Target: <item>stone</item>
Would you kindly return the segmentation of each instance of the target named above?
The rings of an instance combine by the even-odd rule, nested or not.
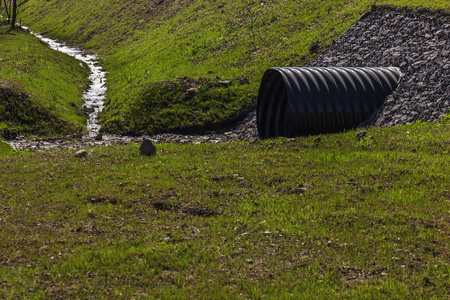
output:
[[[141,154],[149,156],[157,154],[156,153],[156,148],[153,144],[149,139],[144,139],[140,147],[140,150]]]
[[[79,158],[87,156],[87,151],[85,150],[78,150],[80,151],[76,152],[74,156],[76,157],[80,157]]]
[[[225,81],[219,81],[218,84],[223,86],[227,87],[231,85],[231,81],[227,80],[223,80]]]
[[[184,95],[188,95],[195,96],[197,94],[198,90],[197,88],[193,87],[188,89],[187,89],[185,93],[184,94]]]
[[[359,139],[360,139],[366,136],[367,134],[367,132],[365,131],[358,131],[356,135],[356,138]]]
[[[103,137],[102,133],[98,133],[95,138],[96,141],[102,141]]]

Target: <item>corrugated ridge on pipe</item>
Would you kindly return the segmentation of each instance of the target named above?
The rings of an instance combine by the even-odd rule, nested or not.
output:
[[[262,79],[257,102],[257,125],[259,138],[269,138],[281,136],[290,137],[306,135],[336,132],[353,128],[369,117],[373,113],[383,104],[387,96],[393,92],[398,85],[401,75],[400,69],[391,67],[387,68],[376,67],[366,68],[312,68],[308,67],[300,68],[274,67],[266,71]]]

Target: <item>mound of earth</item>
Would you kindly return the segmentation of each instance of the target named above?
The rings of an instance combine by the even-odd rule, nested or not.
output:
[[[140,95],[130,100],[121,112],[122,118],[106,119],[107,114],[101,115],[103,125],[100,131],[107,134],[118,133],[131,136],[169,132],[194,132],[218,129],[235,123],[243,118],[252,108],[251,103],[255,100],[248,97],[248,88],[237,88],[249,84],[249,78],[245,76],[239,76],[230,80],[222,80],[218,78],[202,78],[196,79],[184,77],[171,81],[165,80],[145,85]],[[117,108],[110,106],[112,110]],[[107,108],[110,103],[106,103]]]
[[[25,134],[53,135],[74,134],[80,135],[83,128],[77,128],[72,124],[62,120],[53,115],[48,109],[31,100],[29,96],[21,91],[20,88],[10,82],[5,82],[0,82],[0,123],[3,128],[0,132],[1,136],[6,139],[15,139],[18,135]]]

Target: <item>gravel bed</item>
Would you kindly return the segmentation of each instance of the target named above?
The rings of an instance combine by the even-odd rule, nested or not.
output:
[[[326,51],[320,54],[309,66],[322,67],[328,66],[347,67],[399,67],[404,75],[398,87],[386,100],[385,105],[381,108],[360,126],[391,126],[410,123],[420,120],[426,122],[436,122],[450,110],[450,15],[441,12],[427,13],[406,13],[394,8],[378,7],[373,11],[365,15]]]

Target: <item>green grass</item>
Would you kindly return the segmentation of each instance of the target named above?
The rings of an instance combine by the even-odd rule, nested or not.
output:
[[[0,156],[6,154],[10,154],[13,150],[9,145],[5,143],[0,139]]]
[[[253,108],[252,104],[254,99],[247,78],[235,78],[229,86],[222,84],[217,79],[201,80],[178,79],[174,82],[164,81],[150,84],[146,86],[143,93],[129,104],[129,111],[107,120],[107,126],[103,131],[118,132],[132,134],[139,132],[155,133],[162,130],[166,131],[193,130],[202,130],[207,125],[209,130],[223,127],[241,119]],[[250,100],[237,105],[232,99],[238,97]]]
[[[449,296],[450,194],[448,164],[450,145],[450,125],[416,124],[388,129],[369,129],[366,139],[355,140],[355,131],[290,140],[282,139],[246,143],[183,145],[157,144],[157,155],[152,157],[140,156],[137,145],[90,149],[87,157],[80,159],[73,157],[75,150],[4,153],[0,159],[0,297],[5,298],[205,298],[253,299],[264,298],[440,298]]]
[[[89,68],[72,58],[57,51],[51,50],[48,46],[26,32],[19,29],[11,31],[8,26],[0,26],[0,129],[8,128],[8,130],[19,134],[36,134],[49,136],[81,133],[86,126],[86,116],[81,108],[83,104],[81,96],[88,83]]]
[[[351,298],[447,298],[449,294],[450,194],[448,165],[450,146],[450,128],[448,115],[438,124],[415,124],[390,128],[370,128],[366,138],[357,141],[354,131],[330,135],[236,143],[185,145],[157,144],[158,155],[152,157],[140,156],[138,144],[90,149],[87,158],[74,158],[74,150],[38,152],[12,151],[0,141],[0,298],[46,299],[51,298],[224,298],[228,299]],[[137,130],[152,131],[200,127],[219,122],[227,122],[245,111],[254,99],[262,72],[272,65],[303,65],[315,57],[309,47],[314,44],[324,47],[346,30],[373,3],[352,1],[308,2],[280,1],[261,4],[253,1],[234,2],[164,1],[163,7],[147,1],[120,2],[54,1],[29,0],[22,11],[22,20],[35,30],[91,49],[103,57],[102,63],[108,71],[108,108],[102,119],[113,130]],[[51,90],[39,71],[44,63],[57,67],[48,78],[57,80],[74,70],[74,79],[63,77],[73,92],[61,92],[59,103],[75,103],[79,108],[83,69],[19,31],[0,34],[0,54],[6,53],[6,39],[15,45],[7,68],[16,104],[22,96],[63,118],[56,105],[48,107],[50,98],[40,98]],[[394,1],[389,4],[444,8],[449,5],[443,1]],[[234,81],[228,89],[218,87],[216,78],[233,79],[243,75],[249,77],[249,83]],[[184,94],[186,87],[198,88],[195,96]],[[34,49],[19,57],[22,44]],[[41,59],[31,60],[33,54],[51,53]],[[70,94],[78,100],[60,100]],[[199,80],[175,80],[185,76]],[[143,119],[155,115],[150,124]],[[193,124],[194,112],[201,114]]]
[[[167,123],[181,129],[206,128],[233,121],[256,105],[256,97],[261,77],[265,70],[274,66],[303,66],[315,58],[318,53],[338,38],[365,13],[370,10],[371,4],[388,4],[436,9],[449,9],[448,1],[375,1],[332,0],[324,2],[312,1],[192,1],[146,1],[142,0],[134,1],[78,1],[74,2],[60,1],[30,0],[23,6],[21,14],[24,22],[34,29],[54,38],[62,39],[74,44],[78,44],[101,55],[103,65],[108,72],[107,106],[102,117],[103,130],[112,132],[144,129],[149,132],[168,131]],[[198,96],[198,101],[178,104],[176,110],[170,107],[159,108],[157,104],[164,100],[157,96],[147,97],[154,88],[156,82],[163,80],[174,81],[178,77],[201,78],[217,78],[224,80],[244,76],[249,77],[249,84],[235,87],[226,101],[219,96],[217,89],[209,92],[218,97],[217,102],[209,102]],[[155,110],[149,112],[152,118],[148,118],[138,113],[144,97],[150,107],[155,106]],[[184,116],[190,116],[188,123]]]

